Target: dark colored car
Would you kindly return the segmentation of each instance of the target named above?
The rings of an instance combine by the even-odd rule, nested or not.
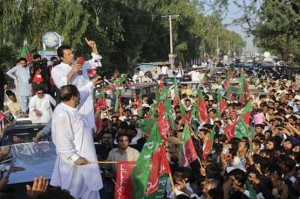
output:
[[[42,141],[38,143],[32,142],[32,138],[36,136],[36,133],[40,131],[45,125],[43,124],[15,124],[6,128],[3,133],[3,137],[1,139],[1,147],[11,147],[10,158],[6,160],[5,164],[10,164],[14,166],[26,168],[24,169],[26,170],[13,173],[10,173],[9,180],[9,184],[15,184],[32,182],[35,177],[45,176],[46,178],[50,179],[52,174],[56,157],[56,153],[54,144],[50,141]]]

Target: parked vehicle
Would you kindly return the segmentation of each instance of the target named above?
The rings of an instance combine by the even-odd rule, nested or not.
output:
[[[135,66],[131,72],[132,77],[133,76],[136,70],[137,69],[139,68],[141,72],[147,73],[147,71],[149,75],[147,75],[151,78],[153,74],[159,70],[160,70],[160,66],[166,65],[170,66],[170,63],[168,62],[152,62],[150,63],[140,63]]]
[[[52,174],[56,157],[56,153],[55,148],[53,142],[44,140],[38,143],[32,142],[32,138],[46,125],[42,124],[13,124],[5,129],[3,133],[1,140],[1,148],[11,147],[10,158],[4,162],[6,164],[10,164],[14,166],[26,168],[24,169],[26,170],[13,173],[10,173],[9,180],[9,184],[13,184],[24,183],[32,182],[35,177],[45,176],[46,178],[50,179]]]

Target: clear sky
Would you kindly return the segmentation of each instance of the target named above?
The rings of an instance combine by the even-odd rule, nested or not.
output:
[[[239,8],[233,3],[229,0],[230,4],[229,5],[228,11],[225,17],[223,24],[231,24],[233,20],[238,18],[242,16],[243,10],[240,8]],[[255,49],[252,40],[253,40],[253,36],[250,36],[250,37],[246,35],[241,25],[231,25],[227,27],[229,30],[234,31],[240,34],[247,43],[246,47],[246,51],[255,51]]]

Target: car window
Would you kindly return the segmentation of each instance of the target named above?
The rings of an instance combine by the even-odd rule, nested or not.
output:
[[[1,141],[1,146],[16,144],[21,143],[25,143],[32,142],[32,138],[36,136],[36,134],[45,126],[39,126],[39,127],[21,128],[13,129],[15,128],[5,131]]]

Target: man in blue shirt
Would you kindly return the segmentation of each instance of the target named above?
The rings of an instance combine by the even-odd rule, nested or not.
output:
[[[22,112],[25,112],[25,114],[28,110],[28,106],[29,100],[31,96],[31,84],[29,83],[30,77],[29,67],[27,65],[27,60],[24,58],[20,58],[17,65],[8,71],[7,70],[7,75],[14,79],[18,81],[18,95],[20,102]]]

